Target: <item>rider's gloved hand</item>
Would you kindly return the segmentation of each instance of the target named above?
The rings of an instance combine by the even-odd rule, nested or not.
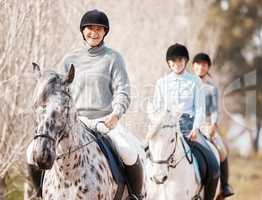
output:
[[[210,135],[210,139],[213,140],[214,140],[216,134],[217,126],[218,125],[214,124],[210,126],[209,135]]]
[[[196,141],[198,132],[200,131],[196,129],[197,130],[192,130],[188,136],[187,135],[188,139],[189,139],[193,141]]]

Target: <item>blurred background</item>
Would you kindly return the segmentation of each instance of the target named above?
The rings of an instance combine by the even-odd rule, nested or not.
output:
[[[58,0],[0,0],[0,167],[0,199],[31,199],[24,196],[25,188],[30,188],[25,171],[25,150],[32,137],[33,131],[33,122],[31,105],[32,92],[36,83],[32,76],[32,62],[37,62],[44,69],[61,69],[64,55],[83,44],[83,40],[79,30],[80,17],[88,10],[96,8],[102,10],[108,15],[111,28],[105,40],[108,46],[117,50],[124,56],[131,82],[132,92],[132,103],[126,115],[121,120],[124,125],[142,140],[147,132],[148,120],[145,107],[152,97],[156,80],[169,72],[165,59],[166,49],[176,42],[187,45],[192,59],[197,52],[207,52],[213,60],[211,73],[219,89],[220,95],[220,128],[230,150],[230,161],[231,181],[236,193],[231,200],[262,200],[261,186],[262,182],[262,138],[260,132],[262,113],[262,48],[262,0],[167,0],[163,1],[157,0],[127,0],[117,1],[95,0],[76,0],[72,1]],[[188,70],[191,71],[191,62],[188,62]]]

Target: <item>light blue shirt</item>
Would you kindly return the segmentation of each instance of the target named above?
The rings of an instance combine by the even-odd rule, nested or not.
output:
[[[205,112],[205,97],[202,84],[200,78],[195,75],[191,74],[185,71],[181,74],[177,75],[176,73],[172,72],[168,75],[158,80],[155,87],[155,91],[154,95],[153,102],[154,111],[168,110],[174,113],[185,113],[189,115],[194,118],[193,130],[200,128],[200,124],[204,122]]]
[[[203,80],[202,78],[203,84],[203,88],[205,93],[206,109],[206,122],[209,123],[213,124],[218,123],[219,114],[218,109],[219,109],[218,102],[218,89],[210,77],[206,76]]]

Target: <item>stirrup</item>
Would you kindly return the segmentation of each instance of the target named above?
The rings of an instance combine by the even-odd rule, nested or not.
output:
[[[202,200],[202,197],[198,194],[194,196],[193,195],[192,200]]]
[[[232,187],[229,185],[228,185],[222,189],[222,196],[225,198],[235,195],[234,194]]]

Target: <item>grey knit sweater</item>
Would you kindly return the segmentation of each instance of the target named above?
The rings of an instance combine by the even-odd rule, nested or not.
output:
[[[107,47],[103,44],[98,47],[92,48],[85,42],[84,47],[76,50],[66,56],[64,62],[64,69],[67,73],[71,64],[74,64],[76,72],[75,73],[75,78],[71,86],[74,101],[75,101],[77,110],[79,115],[88,117],[90,119],[94,119],[103,117],[113,112],[120,117],[125,113],[129,106],[130,102],[130,89],[129,80],[124,61],[121,55],[117,52]]]

